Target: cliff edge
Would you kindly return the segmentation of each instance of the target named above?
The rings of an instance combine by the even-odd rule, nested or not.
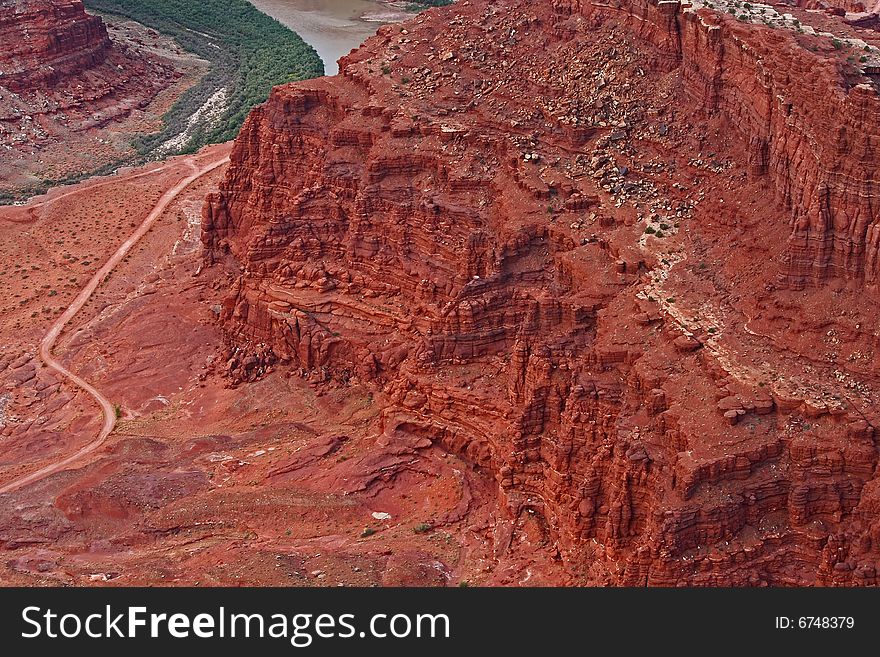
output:
[[[880,101],[871,69],[825,35],[738,20],[720,11],[667,0],[471,2],[426,12],[405,24],[389,26],[340,63],[341,75],[280,87],[249,118],[237,140],[226,179],[204,205],[202,235],[207,263],[226,269],[230,290],[219,316],[227,339],[223,367],[234,382],[252,381],[278,366],[306,377],[317,386],[372,385],[392,401],[382,411],[386,442],[419,440],[461,455],[494,486],[511,528],[494,536],[496,553],[507,550],[523,517],[535,520],[576,583],[642,585],[877,584],[877,534],[878,319],[864,299],[877,299],[880,230],[876,173]]]

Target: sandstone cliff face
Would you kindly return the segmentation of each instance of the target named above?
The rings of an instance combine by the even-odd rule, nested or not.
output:
[[[708,114],[721,113],[749,146],[748,161],[752,175],[769,177],[781,202],[789,209],[792,233],[781,278],[785,284],[798,288],[834,277],[850,278],[876,286],[880,276],[878,186],[874,173],[880,128],[870,117],[879,115],[880,99],[868,79],[852,79],[838,60],[806,50],[786,32],[758,30],[710,12],[682,12],[678,2],[622,2],[617,6],[571,0],[560,0],[555,4],[560,11],[602,16],[620,14],[629,26],[636,25],[639,36],[649,40],[682,70],[685,94]]]
[[[78,0],[4,0],[0,5],[0,40],[4,45],[0,58],[0,84],[17,93],[41,89],[55,85],[62,79],[76,75],[103,62],[112,46],[104,24],[99,17],[86,14],[82,2]]]
[[[3,0],[0,4],[0,137],[0,146],[11,154],[0,167],[2,191],[32,184],[44,178],[50,179],[89,170],[109,157],[102,153],[102,145],[113,143],[119,138],[111,134],[84,134],[96,128],[103,128],[148,107],[158,94],[181,77],[172,62],[128,42],[113,42],[101,18],[87,14],[79,0]],[[139,131],[136,116],[124,135]]]
[[[880,208],[876,205],[880,187],[875,175],[880,126],[869,118],[880,112],[880,100],[874,87],[867,80],[847,81],[838,61],[807,55],[785,35],[765,34],[760,41],[750,38],[751,29],[728,22],[723,26],[688,13],[685,52],[697,55],[683,58],[683,71],[693,98],[708,111],[721,111],[749,146],[748,158],[752,175],[769,177],[783,206],[790,208],[791,235],[782,276],[783,282],[796,288],[840,276],[876,286],[880,277]]]
[[[876,134],[876,91],[844,80],[839,63],[797,46],[793,37],[741,25],[708,12],[683,13],[677,2],[512,2],[505,5],[470,1],[388,28],[340,63],[341,76],[281,87],[251,115],[237,140],[226,180],[203,208],[203,237],[208,261],[228,267],[233,283],[220,317],[229,339],[225,367],[235,381],[253,380],[279,364],[326,386],[368,381],[385,393],[385,441],[416,435],[465,457],[495,483],[512,524],[492,537],[498,554],[510,547],[522,518],[537,518],[577,583],[644,584],[876,583],[875,435],[874,369],[869,365],[858,382],[821,374],[834,363],[815,362],[815,345],[782,354],[774,332],[801,322],[788,290],[840,276],[867,287],[877,278]],[[803,329],[802,336],[824,335],[831,317]],[[852,345],[877,347],[859,323]]]

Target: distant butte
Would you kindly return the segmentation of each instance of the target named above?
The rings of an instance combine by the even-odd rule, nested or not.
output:
[[[130,139],[133,133],[158,129],[160,116],[167,109],[168,99],[160,94],[166,90],[190,85],[200,73],[200,63],[191,56],[179,57],[175,63],[158,54],[159,36],[129,22],[115,29],[112,39],[102,18],[86,13],[80,0],[5,0],[0,3],[0,143],[0,193],[22,194],[30,187],[39,188],[44,180],[57,180],[95,170],[130,153]],[[148,40],[153,50],[144,49]]]
[[[86,14],[82,3],[78,0],[28,0],[22,3],[16,0],[0,3],[0,34],[5,45],[2,55],[3,84],[8,90],[18,93],[33,92],[54,86],[103,63],[111,50],[112,43],[101,18]]]

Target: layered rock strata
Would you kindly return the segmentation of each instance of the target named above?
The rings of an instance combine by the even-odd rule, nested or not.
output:
[[[805,47],[795,35],[742,24],[708,10],[684,11],[678,2],[475,2],[471,0],[383,30],[340,63],[341,75],[278,88],[249,118],[235,146],[226,180],[203,208],[203,237],[208,262],[228,269],[232,288],[219,315],[228,338],[224,367],[233,381],[249,381],[279,366],[327,386],[366,381],[384,392],[385,441],[415,435],[464,457],[495,483],[512,528],[492,535],[498,553],[516,540],[517,518],[537,518],[577,584],[876,584],[877,496],[873,365],[856,384],[826,376],[813,347],[791,349],[784,359],[774,331],[808,321],[789,304],[796,288],[819,292],[834,279],[870,294],[878,273],[876,90],[841,58]],[[756,298],[776,315],[761,333],[751,303]],[[830,315],[801,333],[818,337],[837,321]],[[859,322],[853,345],[876,347]]]
[[[4,45],[0,58],[0,83],[12,92],[19,93],[38,90],[53,86],[65,78],[72,77],[103,62],[106,58],[112,45],[105,26],[99,17],[86,14],[82,2],[78,0],[4,0],[0,5],[0,39]]]
[[[24,153],[31,153],[47,145],[68,141],[72,133],[81,133],[113,122],[149,105],[160,91],[172,85],[181,75],[172,63],[150,52],[136,52],[127,45],[113,42],[102,19],[86,13],[80,0],[3,0],[0,4],[0,88],[0,147]],[[26,169],[40,168],[36,163],[22,165]],[[4,169],[4,175],[12,175]]]

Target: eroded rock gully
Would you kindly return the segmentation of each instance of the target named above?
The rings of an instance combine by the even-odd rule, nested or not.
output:
[[[469,1],[390,27],[340,62],[341,75],[278,88],[249,118],[235,146],[226,179],[205,204],[202,236],[208,262],[228,270],[231,290],[219,314],[228,340],[225,369],[234,381],[253,381],[274,367],[296,372],[324,387],[371,384],[393,401],[382,412],[387,441],[420,439],[466,458],[496,489],[507,515],[536,517],[576,584],[875,584],[880,533],[876,438],[878,318],[873,310],[878,273],[877,90],[827,39],[739,23],[728,16],[672,2]]]

